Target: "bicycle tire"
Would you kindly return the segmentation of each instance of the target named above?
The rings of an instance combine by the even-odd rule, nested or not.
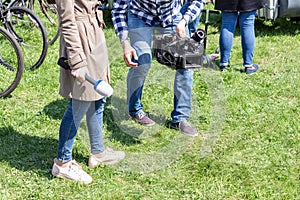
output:
[[[48,38],[48,43],[49,45],[53,45],[57,40],[60,36],[59,24],[57,11],[56,4],[49,4],[47,1],[43,0],[38,0],[37,2],[39,9],[38,8],[37,10],[35,5],[36,1],[34,0],[25,0],[25,4],[21,1],[15,1],[12,6],[24,6],[28,8],[34,12],[42,21],[46,29],[47,34]]]
[[[46,29],[47,29],[48,37],[48,41],[49,45],[53,45],[57,40],[60,36],[59,24],[58,15],[56,4],[49,4],[47,1],[43,0],[38,0],[38,2],[40,9],[42,13],[46,18],[47,20],[48,21],[43,24],[47,24]],[[54,28],[54,32],[53,30]]]
[[[24,59],[25,70],[34,70],[40,67],[44,60],[45,60],[48,49],[48,38],[47,33],[45,27],[42,22],[36,14],[31,10],[25,7],[13,6],[4,11],[4,15],[8,20],[5,21],[5,28],[9,30],[10,33],[14,35],[16,39],[19,43],[21,47]]]
[[[56,4],[49,4],[47,1],[43,0],[37,0],[37,2],[39,9],[38,8],[37,10],[35,5],[36,1],[34,0],[25,0],[25,6],[34,12],[42,21],[46,29],[46,30],[48,37],[48,43],[49,45],[53,45],[57,40],[60,36],[59,26],[58,15],[57,11]],[[19,6],[24,6],[24,5],[21,1],[17,1],[12,5]]]
[[[49,40],[49,45],[53,45],[57,40],[60,36],[61,34],[61,30],[62,29],[58,28],[56,33],[53,38]]]
[[[14,91],[20,82],[23,74],[24,68],[24,59],[22,53],[22,51],[18,43],[15,39],[13,35],[12,35],[5,29],[1,27],[0,28],[0,42],[1,46],[0,53],[0,97],[2,98],[6,97]]]
[[[41,10],[42,10],[42,12],[46,17],[52,24],[57,24],[58,20],[58,16],[56,4],[51,4],[47,3],[47,1],[42,0],[38,0],[39,5]],[[50,15],[48,11],[50,11],[53,15],[54,13],[55,19]]]
[[[49,29],[47,31],[50,36],[48,41],[49,45],[53,45],[61,35],[61,31],[59,27],[59,22],[57,8],[55,4],[50,4],[46,2],[48,1],[42,0],[38,0],[39,4],[43,14],[44,14],[49,21],[50,22],[47,28]],[[55,31],[52,30],[54,29]]]
[[[38,0],[38,4],[42,13],[52,24],[56,24],[57,19],[53,19],[49,14],[48,11],[49,9],[52,13],[57,14],[57,11],[56,4],[49,4],[47,1],[43,0]],[[11,5],[14,6],[18,6],[25,7],[31,10],[36,14],[37,14],[36,10],[35,9],[35,0],[24,0],[24,2],[22,1],[16,1]]]

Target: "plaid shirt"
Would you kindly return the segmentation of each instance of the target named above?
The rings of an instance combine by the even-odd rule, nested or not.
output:
[[[171,24],[176,15],[180,12],[181,4],[181,0],[115,0],[113,6],[112,14],[112,18],[115,30],[121,41],[122,42],[128,39],[128,29],[126,21],[127,17],[127,10],[134,14],[148,24],[152,26],[155,21],[159,21],[162,27],[165,27]],[[200,13],[203,8],[203,4],[204,4],[203,0],[192,0],[192,5],[188,8],[186,12],[183,16],[183,19],[188,23],[196,18],[196,16]]]

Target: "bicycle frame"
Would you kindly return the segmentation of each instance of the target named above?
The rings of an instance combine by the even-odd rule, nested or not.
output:
[[[9,22],[10,18],[10,9],[8,8],[12,7],[12,2],[15,1],[15,0],[11,1],[8,5],[4,4],[8,1],[7,0],[3,2],[1,1],[3,0],[0,0],[1,13],[0,18],[1,21],[4,26],[5,26],[6,22]],[[15,39],[19,42],[23,41],[22,40],[20,36],[18,36],[18,34],[13,31],[13,32],[10,33],[15,37]],[[3,13],[6,12],[6,10],[8,14],[4,16]],[[24,0],[20,0],[22,1]],[[19,0],[16,0],[17,1]]]
[[[13,6],[16,2],[21,2],[22,7],[23,6],[27,6],[26,5],[24,0],[10,0],[12,1],[8,0],[3,1],[1,0],[1,2],[4,6],[5,4],[7,8],[9,8]]]
[[[5,24],[6,20],[5,16],[2,14],[6,11],[7,7],[3,4],[2,0],[0,0],[0,19],[3,24]]]

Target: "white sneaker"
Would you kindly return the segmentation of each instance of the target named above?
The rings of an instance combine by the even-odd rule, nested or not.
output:
[[[102,163],[103,164],[114,164],[118,162],[123,159],[124,159],[125,155],[126,154],[122,151],[114,151],[114,150],[110,148],[106,148],[104,152],[97,154],[91,154],[89,158],[88,165],[89,167],[93,168]]]
[[[57,164],[57,160],[55,157],[54,162],[52,169],[52,175],[58,177],[73,181],[82,182],[86,184],[88,184],[92,182],[92,177],[82,170],[82,167],[78,164],[77,164],[75,160],[73,160],[65,164],[67,166],[60,166]]]

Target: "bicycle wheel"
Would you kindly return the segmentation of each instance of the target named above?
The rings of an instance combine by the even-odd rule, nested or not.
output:
[[[49,40],[49,44],[52,45],[57,41],[61,34],[61,30],[62,29],[58,28],[55,35],[54,35],[52,39]]]
[[[1,27],[0,28],[0,47],[1,45],[0,52],[0,97],[5,97],[9,95],[18,85],[21,79],[23,73],[24,67],[24,62],[22,53],[21,49],[19,45],[15,39],[8,31]]]
[[[56,4],[50,4],[46,2],[48,1],[42,0],[38,0],[38,3],[40,7],[41,13],[47,17],[42,17],[42,19],[44,19],[43,23],[44,23],[46,28],[49,40],[48,41],[49,44],[52,45],[55,43],[60,36],[59,23],[57,9]],[[35,12],[38,13],[38,11]]]
[[[59,25],[57,9],[56,4],[50,4],[46,2],[48,1],[42,0],[37,0],[38,7],[41,9],[36,9],[36,6],[33,6],[32,8],[37,15],[41,18],[44,25],[45,25],[48,36],[48,42],[50,45],[54,44],[57,39],[59,38],[60,34],[59,29]],[[30,0],[33,1],[34,3],[34,0]]]
[[[51,45],[53,45],[57,40],[60,36],[61,30],[60,32],[59,25],[58,15],[57,11],[56,4],[50,4],[46,2],[48,1],[42,0],[38,0],[40,7],[41,10],[44,15],[48,21],[43,24],[47,24],[46,27],[48,35],[49,41],[47,42]]]
[[[53,24],[57,24],[58,20],[58,16],[56,4],[49,4],[47,1],[43,0],[38,0],[38,2],[43,13],[49,21]]]
[[[44,26],[42,22],[35,13],[27,8],[23,7],[15,6],[17,7],[12,7],[6,10],[4,14],[6,17],[5,27],[14,35],[21,47],[24,58],[24,62],[25,70],[33,70],[38,68],[43,62],[46,57],[47,52],[48,48],[47,34]]]
[[[59,38],[60,34],[60,32],[58,28],[59,26],[57,9],[56,4],[50,4],[45,0],[25,0],[24,2],[22,1],[15,1],[12,6],[24,6],[28,8],[34,12],[39,18],[42,22],[46,29],[47,34],[48,38],[48,44],[50,45],[54,44],[57,39]]]

